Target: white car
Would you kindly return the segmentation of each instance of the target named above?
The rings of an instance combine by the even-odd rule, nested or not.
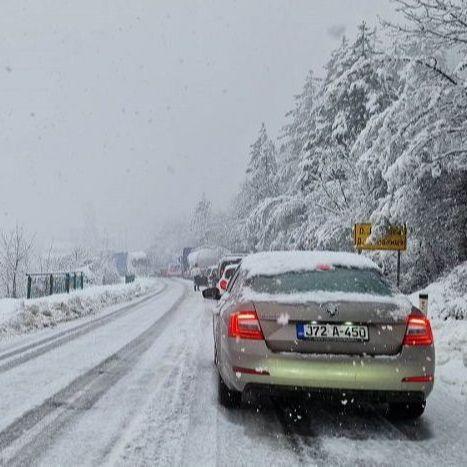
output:
[[[239,264],[233,264],[225,267],[222,277],[220,279],[217,284],[217,288],[221,297],[224,294],[228,287],[230,280],[231,279],[238,268]]]

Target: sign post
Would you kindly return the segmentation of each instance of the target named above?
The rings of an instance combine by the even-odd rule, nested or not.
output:
[[[420,293],[419,296],[419,308],[427,317],[428,313],[428,294],[424,293]]]
[[[400,271],[401,257],[401,253],[399,249],[397,252],[397,287],[401,286],[400,285]]]
[[[396,226],[391,226],[386,233],[375,241],[370,241],[373,225],[370,223],[358,223],[354,225],[354,245],[360,254],[362,250],[384,250],[397,251],[397,285],[399,288],[400,281],[401,251],[406,251],[407,247],[407,229],[406,225]]]

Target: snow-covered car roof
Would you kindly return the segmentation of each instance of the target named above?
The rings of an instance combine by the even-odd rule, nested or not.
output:
[[[245,269],[250,277],[261,275],[275,275],[290,272],[306,271],[338,266],[343,267],[367,269],[379,269],[377,265],[370,259],[362,255],[345,252],[319,251],[274,251],[270,252],[262,252],[249,255],[242,259],[242,268]]]
[[[221,258],[220,262],[232,260],[241,260],[247,255],[243,254],[229,254],[231,255],[227,255]]]
[[[224,270],[224,275],[226,271],[233,269],[237,269],[239,266],[238,262],[237,264],[231,264],[226,266]]]

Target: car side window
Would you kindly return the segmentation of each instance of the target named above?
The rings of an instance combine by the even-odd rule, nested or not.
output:
[[[235,272],[232,278],[229,282],[228,286],[227,291],[228,292],[230,293],[234,287],[240,272],[240,267],[238,267],[235,271]]]

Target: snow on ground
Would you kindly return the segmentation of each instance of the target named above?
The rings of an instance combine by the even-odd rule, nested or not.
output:
[[[29,332],[35,330],[52,327],[59,323],[68,321],[98,313],[105,308],[115,304],[129,301],[157,290],[160,286],[160,282],[156,279],[144,278],[137,278],[134,283],[99,286],[94,286],[66,294],[60,294],[34,299],[0,299],[0,339],[10,336]]]
[[[259,405],[246,405],[236,410],[227,410],[218,404],[216,371],[213,362],[213,350],[211,313],[217,303],[203,300],[200,295],[191,290],[191,283],[167,279],[163,292],[147,300],[136,300],[126,313],[114,314],[106,324],[86,329],[61,342],[63,329],[77,323],[67,323],[34,334],[53,333],[58,339],[30,351],[26,342],[33,335],[19,336],[24,346],[11,357],[9,349],[1,354],[0,375],[0,412],[0,464],[31,465],[285,465],[463,465],[467,446],[464,407],[448,385],[438,379],[423,418],[413,422],[391,422],[379,411],[371,407],[343,407],[312,400],[305,404],[286,400],[266,400]]]
[[[2,324],[8,321],[18,314],[18,309],[20,305],[21,300],[9,298],[0,299],[0,323]]]
[[[435,340],[436,354],[436,368],[437,378],[457,394],[467,398],[467,274],[467,261],[454,269],[442,278],[424,289],[411,295],[410,299],[414,305],[418,307],[419,293],[427,293],[429,302],[428,309],[428,315],[431,320]]]
[[[52,342],[52,346],[44,351],[44,346],[32,350],[33,358],[26,358],[23,349],[11,357],[5,357],[5,352],[0,355],[3,359],[0,371],[0,411],[2,415],[0,422],[0,432],[28,411],[41,406],[48,398],[62,390],[97,365],[105,361],[132,341],[140,336],[162,316],[180,296],[183,288],[175,283],[170,289],[143,302],[137,300],[132,304],[130,312],[118,315],[106,322],[105,326],[92,327],[57,345],[57,341]],[[101,434],[112,429],[107,418],[102,418],[99,427]],[[76,457],[64,463],[52,463],[47,465],[86,465],[76,461]],[[84,412],[70,403],[68,413],[74,413],[78,417]],[[61,336],[61,331],[68,326],[65,322],[52,331],[57,336]],[[82,443],[75,441],[67,446],[68,451],[76,448]],[[102,449],[102,438],[95,434],[95,441]],[[2,457],[5,453],[0,446],[0,465],[4,465]],[[104,373],[112,379],[116,375],[109,371]],[[125,363],[123,359],[115,358],[113,362]],[[114,411],[119,412],[119,405],[114,405]],[[20,338],[25,341],[28,335]],[[57,396],[63,405],[64,400]],[[38,465],[37,460],[33,465]],[[86,445],[81,446],[86,449]]]

